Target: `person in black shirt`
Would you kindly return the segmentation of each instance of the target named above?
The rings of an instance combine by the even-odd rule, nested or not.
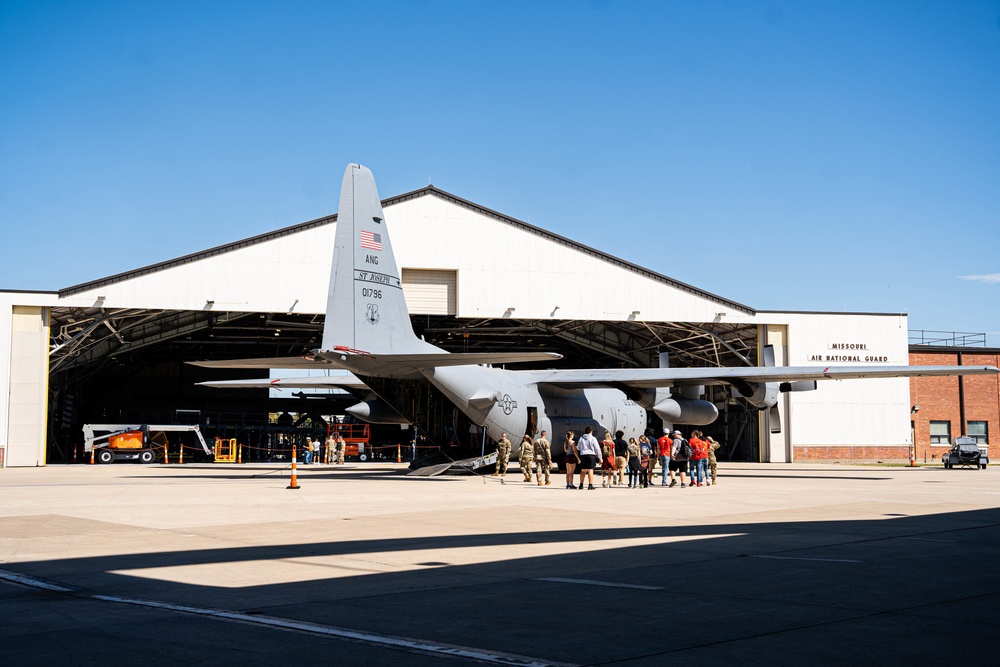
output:
[[[628,449],[628,444],[623,437],[625,432],[618,430],[615,434],[614,444],[615,454],[615,460],[617,468],[615,476],[615,484],[620,487],[623,483],[624,477],[624,472],[627,465]]]

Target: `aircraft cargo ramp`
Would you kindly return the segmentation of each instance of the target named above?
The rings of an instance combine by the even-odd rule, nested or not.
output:
[[[488,472],[496,463],[497,455],[495,451],[483,456],[457,460],[440,461],[435,457],[428,457],[418,461],[414,461],[411,465],[412,470],[406,474],[409,476],[421,476],[430,477],[444,474],[451,475],[473,475]]]

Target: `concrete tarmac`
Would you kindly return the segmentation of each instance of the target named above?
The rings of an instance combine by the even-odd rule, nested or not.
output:
[[[4,664],[219,665],[334,664],[338,665],[571,664],[577,665],[746,664],[995,664],[1000,625],[1000,470],[809,465],[720,464],[720,484],[708,487],[628,489],[567,490],[564,475],[554,474],[551,487],[524,483],[514,464],[506,477],[405,477],[405,465],[378,463],[300,466],[297,490],[290,490],[287,468],[261,465],[82,465],[0,470],[0,657]]]

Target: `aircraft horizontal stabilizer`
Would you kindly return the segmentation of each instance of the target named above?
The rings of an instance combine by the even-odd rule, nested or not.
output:
[[[305,368],[312,369],[330,368],[331,364],[319,361],[310,357],[299,356],[297,357],[283,357],[225,360],[190,361],[186,362],[191,365],[208,368],[255,369],[270,369],[274,368],[283,369]]]
[[[364,390],[368,387],[360,380],[351,374],[316,377],[299,377],[272,379],[247,379],[199,382],[197,385],[223,389],[273,388],[282,389],[299,389],[338,388],[352,390]]]
[[[339,364],[357,374],[364,375],[378,375],[398,377],[425,369],[448,366],[467,366],[487,364],[503,364],[525,362],[545,362],[559,360],[563,356],[557,353],[539,352],[480,353],[434,353],[372,354],[360,351],[333,351],[316,352],[317,359],[326,361],[335,366]]]

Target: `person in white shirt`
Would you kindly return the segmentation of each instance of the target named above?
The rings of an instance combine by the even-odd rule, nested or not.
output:
[[[583,489],[584,485],[583,480],[586,475],[588,482],[588,489],[594,490],[593,481],[594,471],[601,452],[599,443],[592,433],[592,427],[586,426],[584,433],[577,441],[577,451],[579,452],[580,460],[579,468],[580,472],[580,482],[579,489]]]

